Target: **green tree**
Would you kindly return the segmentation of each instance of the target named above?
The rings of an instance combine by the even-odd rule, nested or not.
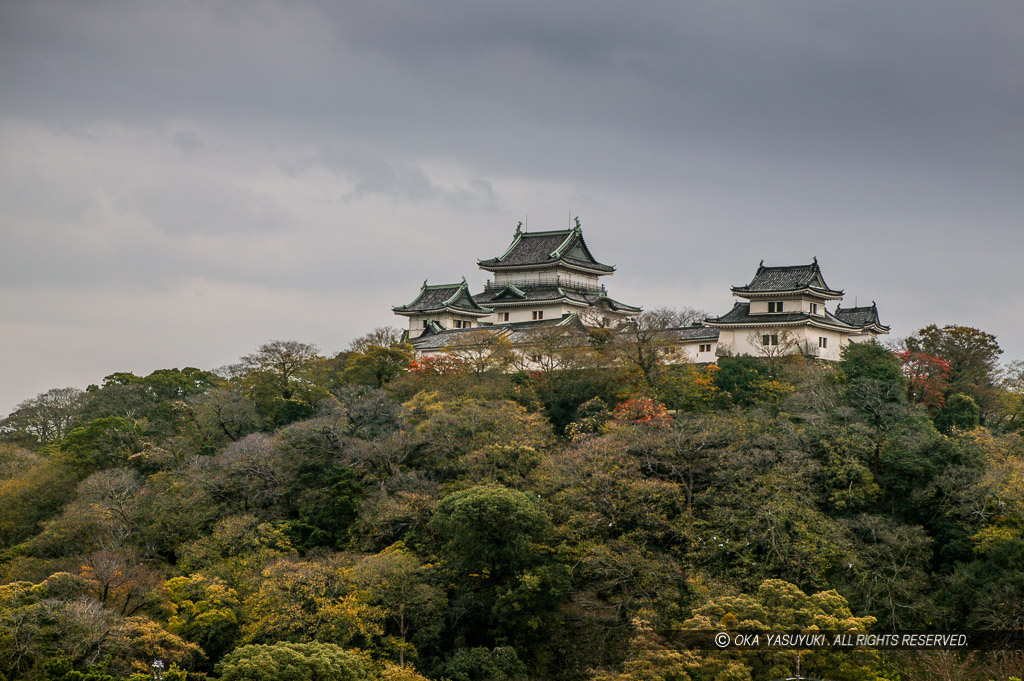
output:
[[[998,360],[1002,350],[993,335],[972,327],[949,325],[941,327],[930,325],[919,330],[905,340],[908,350],[938,357],[949,363],[949,373],[946,391],[947,397],[960,393],[970,396],[978,405],[982,422],[986,422],[995,409],[998,395],[995,388],[998,381]]]
[[[84,400],[84,393],[76,388],[55,388],[18,404],[10,415],[0,421],[0,432],[7,438],[24,438],[32,442],[43,444],[58,441],[68,434],[79,419],[80,413]]]
[[[241,358],[241,365],[244,372],[243,384],[249,397],[255,404],[268,427],[278,427],[302,418],[308,418],[327,395],[326,389],[310,380],[321,358],[315,345],[292,341],[271,341],[260,346],[257,351]]]
[[[363,352],[353,352],[348,356],[344,374],[347,380],[354,383],[381,387],[391,382],[405,371],[414,356],[412,346],[402,343],[390,346],[371,346]]]
[[[197,574],[170,579],[164,583],[168,611],[167,626],[169,631],[201,646],[208,656],[214,660],[219,659],[232,648],[240,633],[241,605],[237,593],[222,580]]]
[[[851,631],[866,632],[875,622],[875,618],[854,616],[844,598],[833,590],[808,595],[791,583],[775,579],[762,582],[754,595],[719,596],[694,609],[692,617],[683,623],[683,629],[721,629],[758,632],[827,632],[832,634]],[[783,650],[774,651],[754,650],[705,653],[688,665],[691,677],[696,681],[724,678],[773,678],[787,676],[795,669],[797,651]],[[877,655],[874,651],[832,652],[826,648],[801,652],[801,674],[841,681],[875,681],[878,673]]]
[[[372,681],[374,677],[369,662],[364,656],[334,644],[314,642],[304,643],[279,642],[268,645],[245,645],[231,652],[216,667],[221,681]]]
[[[439,634],[443,612],[446,602],[444,593],[431,579],[432,569],[421,562],[401,544],[395,544],[379,554],[365,557],[354,566],[353,573],[356,584],[365,594],[368,603],[382,610],[387,633],[383,646],[393,654],[397,652],[399,665],[404,665],[407,657],[416,657],[416,643],[423,644],[429,642]]]
[[[141,451],[145,444],[138,423],[130,419],[119,417],[104,417],[70,431],[67,436],[56,445],[55,458],[82,476],[104,469],[127,464],[131,456]]]
[[[312,641],[332,642],[344,645],[359,639],[367,645],[382,634],[380,609],[367,603],[366,594],[356,587],[350,566],[338,558],[319,560],[280,559],[263,570],[259,589],[244,601],[246,622],[242,630],[244,641],[250,643],[281,641],[307,642]]]
[[[551,523],[549,516],[534,496],[496,485],[482,485],[448,495],[438,503],[431,525],[440,540],[445,568],[456,586],[452,598],[452,612],[459,620],[458,633],[471,645],[492,645],[501,641],[511,642],[521,649],[530,648],[538,670],[545,664],[540,658],[545,629],[566,587],[566,572],[550,560]]]
[[[934,419],[935,427],[947,433],[953,429],[969,430],[976,427],[980,424],[980,408],[971,396],[956,392],[948,397],[944,406],[939,409]]]

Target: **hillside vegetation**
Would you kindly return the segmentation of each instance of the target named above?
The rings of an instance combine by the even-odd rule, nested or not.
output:
[[[672,645],[673,632],[694,628],[911,630],[1021,629],[1024,621],[1024,378],[1019,362],[1000,370],[995,338],[973,328],[932,326],[908,338],[898,353],[875,344],[850,346],[838,364],[791,358],[723,357],[717,365],[668,364],[657,333],[616,337],[596,331],[584,347],[553,336],[538,338],[532,372],[514,370],[514,357],[500,347],[417,361],[389,330],[377,330],[331,358],[306,343],[275,341],[219,370],[166,369],[144,376],[116,372],[88,390],[56,389],[26,401],[2,423],[0,474],[0,679],[173,679],[588,680],[772,679],[794,673],[795,652],[703,652]],[[969,653],[804,652],[801,673],[837,681],[917,679],[1007,679],[1022,667],[1020,652]]]

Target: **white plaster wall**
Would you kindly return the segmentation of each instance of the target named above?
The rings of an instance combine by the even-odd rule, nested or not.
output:
[[[820,316],[824,316],[825,308],[825,301],[821,299],[805,297],[780,297],[778,298],[750,300],[750,314],[769,314],[768,307],[768,302],[783,302],[783,313],[802,311],[806,313],[811,313],[811,305],[815,302],[818,306],[816,315]]]
[[[788,331],[796,345],[788,350],[788,354],[803,352],[808,347],[811,355],[823,359],[836,361],[840,359],[841,349],[848,341],[845,333],[819,329],[811,326],[801,327],[768,327],[752,329],[724,329],[720,332],[718,348],[731,348],[731,355],[748,355],[756,357],[765,357],[760,341],[761,336],[775,334],[782,335]],[[818,337],[828,338],[828,348],[818,348]]]
[[[682,342],[676,355],[680,359],[694,363],[715,363],[717,360],[716,350],[717,346],[717,341],[691,341]],[[700,345],[711,345],[711,351],[699,352]]]
[[[568,314],[586,309],[570,305],[563,304],[533,305],[527,303],[520,307],[505,307],[495,306],[493,314],[483,318],[482,321],[494,324],[534,321],[532,313],[537,310],[544,312],[543,320],[561,319],[564,314]],[[508,312],[509,316],[507,322],[499,319],[499,313]]]
[[[471,323],[471,328],[479,327],[479,319],[477,318],[449,313],[444,313],[439,315],[413,315],[409,316],[409,338],[415,338],[422,334],[424,330],[423,322],[432,319],[438,322],[443,328],[448,329],[455,328],[454,321],[457,319]]]

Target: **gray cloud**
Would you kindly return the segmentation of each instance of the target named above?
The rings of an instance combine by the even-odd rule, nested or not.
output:
[[[560,227],[580,214],[593,249],[620,268],[609,285],[624,301],[728,309],[728,286],[747,280],[758,260],[800,263],[817,254],[831,282],[863,300],[875,298],[897,335],[934,321],[971,323],[997,334],[1009,357],[1024,357],[1024,275],[1018,263],[1024,248],[1024,7],[1004,2],[619,3],[606,0],[501,3],[464,1],[136,3],[110,1],[0,4],[0,342],[6,355],[31,358],[0,381],[0,411],[41,390],[114,370],[229,361],[269,337],[299,337],[333,350],[368,328],[391,321],[388,306],[408,301],[422,279],[483,281],[474,260],[501,252],[516,222],[529,215],[530,228]]]

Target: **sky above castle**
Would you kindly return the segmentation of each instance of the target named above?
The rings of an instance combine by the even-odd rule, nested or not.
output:
[[[0,413],[48,388],[96,383],[113,371],[224,365],[271,339],[298,339],[333,353],[376,326],[401,324],[389,307],[412,300],[423,279],[484,284],[475,260],[501,255],[520,220],[533,230],[566,228],[579,215],[594,256],[619,268],[607,283],[615,298],[650,308],[693,306],[720,315],[732,306],[729,286],[748,282],[762,257],[767,264],[803,264],[817,256],[829,285],[846,290],[846,305],[876,301],[895,338],[929,323],[960,323],[996,334],[1007,359],[1024,359],[1024,8],[1019,2],[616,2],[605,0],[550,2],[289,2],[229,0],[221,2],[0,2]]]

